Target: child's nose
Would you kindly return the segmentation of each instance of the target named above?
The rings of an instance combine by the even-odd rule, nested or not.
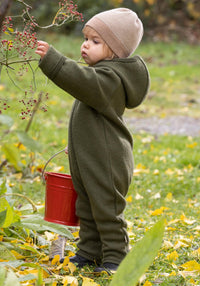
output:
[[[88,41],[84,41],[83,46],[87,48],[89,47],[89,41],[87,40]]]

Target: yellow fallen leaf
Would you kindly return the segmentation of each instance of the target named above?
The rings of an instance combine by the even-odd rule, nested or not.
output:
[[[200,265],[197,261],[193,260],[192,260],[190,261],[189,261],[181,265],[181,267],[185,269],[185,271],[196,271],[200,272]]]
[[[82,286],[100,286],[100,285],[93,281],[95,280],[88,278],[81,275],[80,276],[83,280]]]
[[[176,231],[177,229],[172,227],[168,227],[167,230],[170,231]]]
[[[64,266],[68,265],[69,261],[69,256],[67,256],[64,258],[63,265]]]
[[[169,220],[168,225],[175,224],[181,220],[179,219],[175,219],[170,221]]]
[[[74,232],[72,233],[75,238],[78,238],[79,236],[79,231]],[[73,254],[74,256],[74,253]]]
[[[25,151],[27,149],[26,146],[25,147],[22,143],[18,144],[20,143],[15,143],[17,144],[13,144],[20,150],[24,150]]]
[[[187,219],[185,215],[184,214],[180,216],[182,217],[180,219],[185,223],[189,225],[193,224],[197,221],[195,220],[193,220]]]
[[[145,166],[140,163],[136,166],[136,167],[134,171],[134,176],[136,174],[145,173],[149,173],[149,169],[145,168],[147,167]]]
[[[47,231],[45,231],[45,236],[48,241],[51,241],[57,239],[57,236],[55,239],[55,234]]]
[[[168,249],[173,248],[173,244],[169,241],[164,240],[163,244],[163,248],[166,249]]]
[[[60,255],[55,255],[51,263],[53,265],[57,264],[60,260]]]
[[[197,249],[192,252],[192,255],[199,257],[200,257],[200,248]]]
[[[196,281],[195,283],[194,279],[191,278],[189,282],[194,285],[196,285]]]
[[[49,256],[45,256],[38,261],[41,263],[48,262],[49,260]]]
[[[173,251],[173,252],[167,255],[167,259],[170,261],[176,261],[179,256],[177,252],[175,251]]]
[[[192,148],[192,149],[196,147],[198,145],[197,142],[194,142],[190,144],[186,144],[187,149],[188,148]]]
[[[22,162],[21,163],[25,166],[27,165],[27,163],[25,159],[24,159],[20,161]]]
[[[177,275],[175,271],[173,270],[170,274],[169,276],[176,276]]]
[[[17,259],[23,259],[26,257],[22,255],[14,250],[11,250],[11,252],[15,257]]]
[[[137,176],[144,173],[148,174],[149,173],[149,169],[138,169],[136,168],[133,173],[134,176]]]
[[[59,172],[64,170],[65,169],[64,166],[56,166],[53,168],[53,172]]]
[[[152,283],[148,281],[145,281],[144,286],[152,286]]]
[[[152,217],[153,216],[157,216],[163,214],[164,211],[170,209],[166,207],[163,207],[163,206],[159,209],[157,209],[151,212]]]
[[[126,200],[127,202],[131,203],[132,201],[132,195],[131,195],[127,197]]]
[[[174,249],[177,249],[181,247],[189,247],[189,245],[179,240],[180,241],[177,241],[174,245]]]
[[[69,262],[68,265],[68,267],[72,275],[73,275],[73,274],[76,270],[76,266],[71,262]]]
[[[69,284],[74,286],[78,286],[78,281],[76,277],[70,276],[68,275],[64,277],[62,281],[63,285],[63,286],[67,286]]]
[[[172,201],[173,197],[172,193],[170,191],[165,198],[165,200],[170,201]]]

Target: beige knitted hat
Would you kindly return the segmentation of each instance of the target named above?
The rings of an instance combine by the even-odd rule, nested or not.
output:
[[[110,10],[97,14],[88,21],[84,26],[89,26],[95,30],[102,38],[115,54],[120,58],[125,58],[131,55],[135,50],[139,44],[142,38],[143,34],[143,25],[141,21],[138,17],[136,13],[129,9],[125,8],[118,8]]]

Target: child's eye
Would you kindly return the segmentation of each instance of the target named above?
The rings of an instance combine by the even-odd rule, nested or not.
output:
[[[94,44],[98,44],[99,42],[100,41],[94,40],[93,39]]]

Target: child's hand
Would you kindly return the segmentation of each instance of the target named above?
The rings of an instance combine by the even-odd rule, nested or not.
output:
[[[41,59],[44,57],[49,49],[49,44],[46,42],[42,41],[38,41],[38,46],[35,52],[36,54],[40,55]]]

